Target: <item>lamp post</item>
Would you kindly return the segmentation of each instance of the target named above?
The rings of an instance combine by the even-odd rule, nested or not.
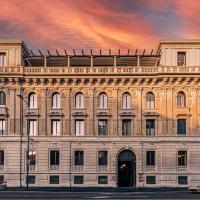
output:
[[[29,150],[30,136],[29,129],[28,127],[27,138],[27,146],[26,161],[26,189],[29,190],[29,184],[28,180],[29,174]],[[21,145],[20,150],[21,148],[21,152],[20,154],[22,154],[22,142],[23,128],[24,124],[23,119],[23,100],[26,104],[27,106],[27,102],[24,99],[24,98],[21,93],[18,95],[17,95],[21,100],[21,104],[20,102],[21,108],[20,110],[21,114]],[[21,185],[21,168],[20,170],[20,187]],[[21,155],[19,156],[23,157]]]

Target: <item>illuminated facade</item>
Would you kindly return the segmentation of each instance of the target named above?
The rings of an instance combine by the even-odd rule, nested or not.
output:
[[[66,51],[62,54],[51,55],[51,53],[35,55],[28,49],[22,41],[8,40],[1,40],[0,46],[0,181],[6,180],[8,186],[26,186],[27,166],[29,186],[41,187],[185,187],[200,180],[200,161],[199,157],[200,151],[200,92],[199,88],[200,80],[200,40],[166,40],[160,41],[156,54],[136,53],[132,54],[128,51],[127,55],[112,55],[109,51],[109,55],[83,55],[67,55]],[[29,143],[27,135],[29,133]]]

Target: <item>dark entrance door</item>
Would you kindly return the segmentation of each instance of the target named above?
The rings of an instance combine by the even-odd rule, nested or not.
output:
[[[118,187],[134,187],[136,183],[136,161],[135,156],[133,152],[129,150],[125,150],[121,152],[120,153],[118,157]]]

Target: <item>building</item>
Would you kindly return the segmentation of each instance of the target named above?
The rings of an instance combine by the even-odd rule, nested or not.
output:
[[[22,41],[14,40],[0,40],[0,181],[6,181],[8,186],[19,187],[26,185],[26,176],[30,186],[39,187],[185,187],[200,180],[200,78],[200,40],[161,40],[156,53],[138,53],[137,51],[133,54],[128,51],[126,55],[112,55],[110,51],[108,54],[90,55],[76,55],[68,55],[65,50],[62,56],[57,50],[55,55],[48,51],[45,55],[41,52],[37,55],[30,51]]]

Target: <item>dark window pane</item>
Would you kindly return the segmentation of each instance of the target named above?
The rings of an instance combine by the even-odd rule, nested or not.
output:
[[[187,151],[178,151],[178,166],[187,166]]]
[[[75,151],[75,165],[84,165],[84,152],[82,151]]]
[[[98,154],[98,164],[101,165],[107,165],[107,151],[99,151]]]
[[[156,184],[156,177],[154,176],[146,176],[146,183],[149,184]]]
[[[155,165],[155,151],[147,151],[146,154],[146,164],[149,165]]]
[[[178,183],[181,184],[188,184],[188,180],[187,176],[178,176]]]
[[[147,119],[146,122],[146,135],[149,136],[154,136],[155,134],[155,119]]]
[[[50,153],[50,165],[59,165],[59,150],[51,150]]]
[[[4,176],[2,175],[0,175],[0,183],[1,185],[4,181]]]
[[[123,120],[122,121],[122,135],[125,136],[130,136],[131,134],[131,120],[127,119]]]
[[[0,92],[0,104],[1,106],[5,106],[6,104],[6,96],[5,92],[1,91]]]
[[[59,176],[50,176],[50,184],[59,184]]]
[[[178,119],[177,124],[177,133],[181,135],[187,134],[186,133],[186,119]]]
[[[99,120],[98,128],[98,132],[100,136],[101,135],[104,136],[108,134],[107,127],[107,120]]]
[[[0,165],[4,165],[4,151],[2,150],[0,150]]]
[[[27,180],[29,184],[35,184],[35,176],[31,175],[27,177],[26,178],[26,182],[27,184]]]
[[[74,176],[74,184],[83,184],[83,180],[84,182],[83,176]]]
[[[98,176],[98,184],[107,184],[108,183],[107,176]]]

